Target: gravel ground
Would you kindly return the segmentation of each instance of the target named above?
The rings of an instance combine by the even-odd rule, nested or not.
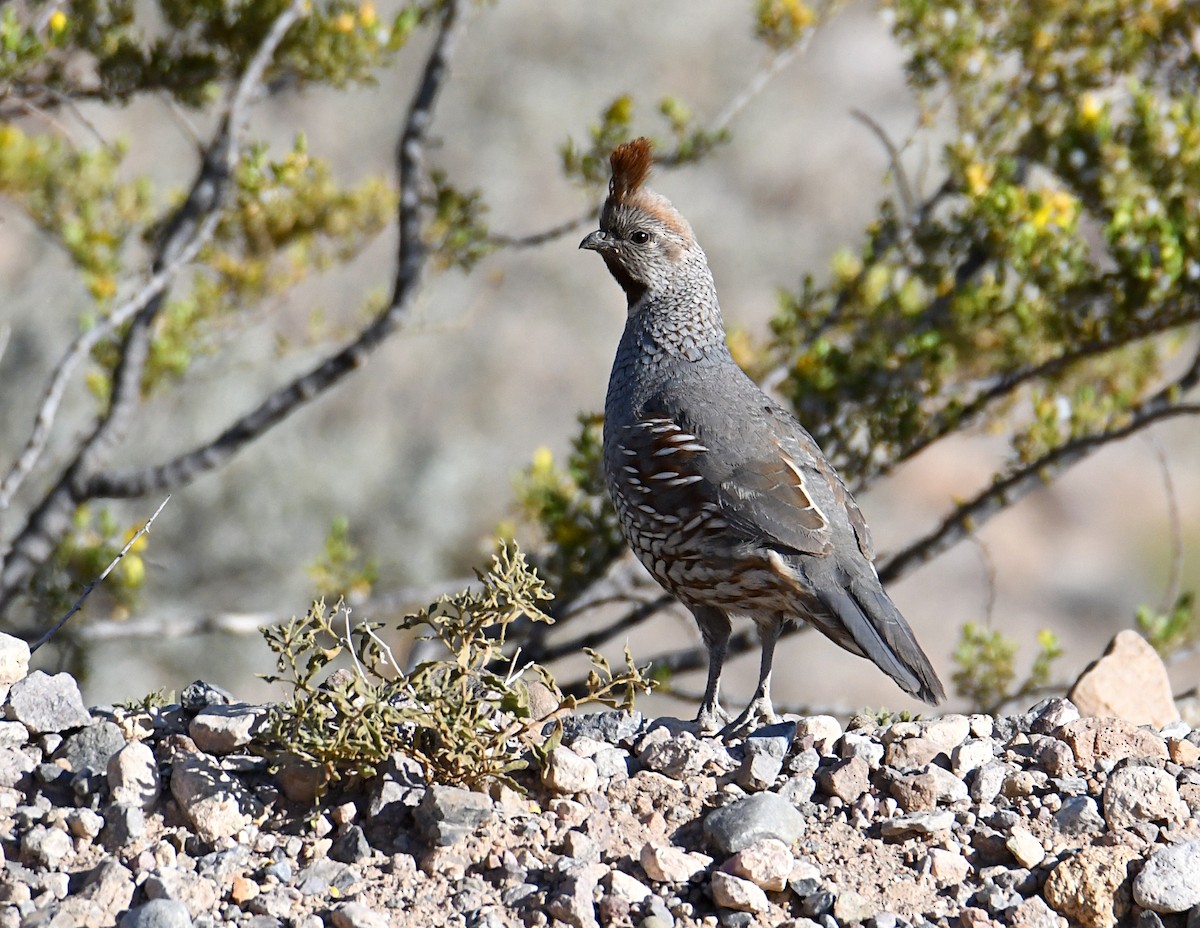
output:
[[[694,735],[688,723],[618,712],[573,717],[539,778],[489,794],[426,784],[401,757],[354,794],[329,796],[314,811],[311,780],[289,773],[272,774],[248,746],[266,711],[199,682],[183,690],[182,704],[142,711],[85,707],[75,680],[67,674],[26,673],[16,638],[0,642],[0,683],[7,692],[0,729],[0,839],[6,864],[0,882],[0,926],[206,926],[367,928],[386,925],[551,926],[893,926],[1196,926],[1200,919],[1200,732],[1181,720],[1159,728],[1085,716],[1066,698],[1047,699],[1019,717],[952,716],[879,725],[871,718],[794,717],[733,743]]]

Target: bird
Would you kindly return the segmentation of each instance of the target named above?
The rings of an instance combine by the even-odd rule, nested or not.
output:
[[[943,686],[905,619],[884,590],[877,573],[868,525],[844,482],[794,415],[762,390],[734,360],[729,349],[713,276],[689,223],[666,198],[644,186],[654,162],[651,141],[641,137],[617,146],[610,155],[611,178],[597,228],[578,247],[598,253],[627,298],[627,316],[608,382],[603,429],[603,469],[622,532],[634,554],[656,580],[693,614],[708,654],[707,683],[696,721],[701,732],[739,735],[778,721],[769,695],[775,643],[786,624],[805,621],[846,650],[871,660],[906,692],[934,705],[945,698]],[[720,704],[720,681],[734,618],[747,617],[756,624],[762,645],[759,677],[753,698],[733,720]]]

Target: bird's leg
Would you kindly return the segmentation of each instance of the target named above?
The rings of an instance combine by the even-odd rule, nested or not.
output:
[[[729,618],[717,608],[692,608],[709,656],[708,673],[705,694],[696,720],[701,733],[711,733],[719,731],[729,720],[729,714],[719,705],[719,684],[731,629]]]
[[[781,619],[775,619],[766,624],[760,624],[759,629],[762,648],[758,685],[751,701],[742,713],[721,732],[727,736],[745,736],[761,726],[777,723],[778,719],[773,710],[770,694],[770,682],[774,650],[784,624]]]

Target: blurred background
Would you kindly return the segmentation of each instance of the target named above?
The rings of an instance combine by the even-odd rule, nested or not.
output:
[[[354,542],[379,561],[379,592],[461,579],[485,560],[497,525],[513,517],[512,480],[540,446],[565,453],[580,412],[601,409],[610,362],[623,324],[624,297],[599,260],[575,248],[588,226],[538,248],[497,252],[469,276],[453,271],[428,278],[413,322],[356,375],[287,420],[225,467],[175,494],[151,534],[144,602],[134,617],[180,620],[208,613],[303,613],[313,585],[304,568],[318,556],[332,520],[346,516]],[[561,2],[509,0],[474,11],[437,114],[430,157],[460,189],[480,188],[493,232],[521,236],[579,216],[589,203],[583,190],[561,178],[559,148],[568,135],[580,140],[615,96],[630,92],[640,104],[635,126],[657,131],[656,100],[677,95],[707,121],[743,90],[765,63],[765,50],[752,38],[749,7],[720,0]],[[900,142],[916,131],[917,111],[884,16],[870,3],[851,3],[814,37],[810,46],[742,109],[731,125],[732,140],[698,165],[658,174],[652,183],[686,215],[710,258],[728,323],[762,340],[780,288],[794,288],[805,272],[824,280],[834,250],[856,246],[885,189],[888,154],[851,111],[862,110]],[[1054,675],[1067,684],[1144,605],[1163,606],[1179,558],[1184,589],[1200,585],[1200,432],[1184,418],[1107,449],[991,522],[980,534],[891,587],[944,680],[962,622],[988,622],[1022,642],[1021,662],[1032,659],[1037,629],[1052,628],[1066,647]],[[119,466],[147,465],[203,440],[324,352],[304,345],[315,312],[330,332],[353,331],[367,295],[389,291],[395,243],[391,230],[347,268],[318,276],[243,329],[231,329],[219,355],[198,361],[185,384],[160,392],[120,450]],[[88,298],[64,259],[21,215],[0,200],[0,317],[12,329],[0,366],[0,464],[7,465],[25,440],[45,378],[76,331]],[[345,182],[391,172],[395,139],[429,33],[422,32],[375,88],[280,95],[255,109],[253,131],[282,153],[300,132]],[[125,700],[202,678],[253,701],[273,694],[254,674],[275,669],[259,636],[120,638],[94,643],[83,688],[89,704]],[[1005,450],[995,438],[980,434],[935,446],[859,499],[881,552],[892,551],[936,525],[953,504],[984,486]],[[916,707],[876,669],[813,634],[785,641],[774,679],[776,706]],[[184,185],[195,167],[195,145],[166,104],[150,100],[121,109],[84,108],[104,138],[130,140],[129,173],[148,172],[164,187]],[[661,615],[628,642],[638,659],[700,638],[683,612]],[[937,133],[924,133],[904,156],[911,177],[928,193],[940,182]],[[726,703],[740,705],[754,686],[756,654],[731,663],[725,682]],[[1170,668],[1177,693],[1196,684],[1200,659],[1186,655]],[[112,504],[126,525],[146,519],[161,499]],[[649,712],[692,716],[695,704],[661,697],[645,704]],[[58,448],[68,445],[86,419],[66,417],[57,431]],[[700,679],[679,684],[700,693]],[[623,640],[606,649],[618,659]],[[1173,538],[1172,504],[1181,538]]]

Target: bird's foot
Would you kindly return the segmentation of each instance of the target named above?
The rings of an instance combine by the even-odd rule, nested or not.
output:
[[[721,733],[730,720],[730,715],[719,704],[702,707],[695,721],[699,735],[711,735]]]
[[[745,738],[761,727],[776,724],[780,718],[775,714],[769,698],[755,698],[738,717],[724,727],[720,733],[724,738],[731,739]]]

